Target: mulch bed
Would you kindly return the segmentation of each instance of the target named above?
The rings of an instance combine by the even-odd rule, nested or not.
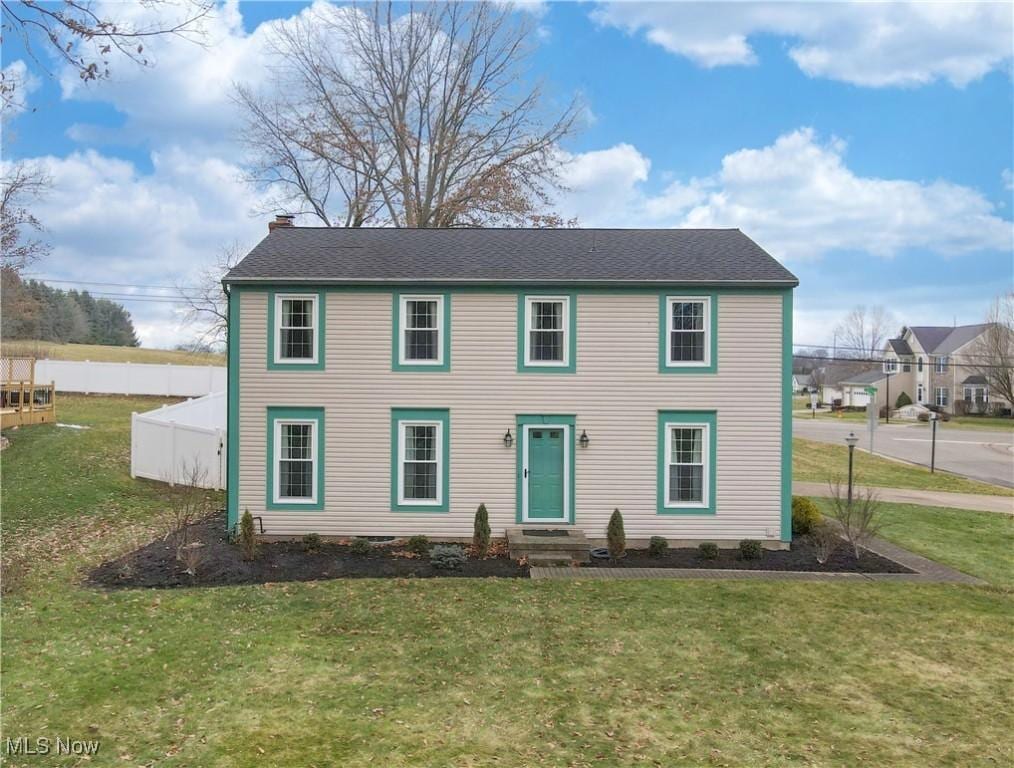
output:
[[[604,560],[594,560],[585,567],[610,568],[658,568],[780,571],[874,573],[915,573],[911,569],[866,550],[860,560],[856,560],[849,547],[844,542],[824,565],[817,562],[813,546],[804,538],[795,538],[791,550],[764,550],[760,559],[745,560],[740,557],[738,549],[720,549],[718,558],[714,560],[703,559],[696,548],[669,549],[663,556],[651,557],[646,550],[628,550],[626,557],[616,561]]]
[[[162,538],[99,566],[89,573],[86,581],[89,585],[105,588],[169,588],[199,586],[215,586],[351,578],[528,577],[529,569],[504,555],[482,559],[468,558],[461,570],[453,571],[435,569],[426,558],[397,556],[393,552],[404,550],[401,544],[377,546],[367,555],[353,554],[348,545],[322,542],[318,551],[308,554],[301,541],[262,542],[256,560],[249,562],[243,561],[238,546],[227,541],[225,515],[216,514],[192,526],[193,539],[202,542],[203,559],[194,578],[186,573],[172,546]]]

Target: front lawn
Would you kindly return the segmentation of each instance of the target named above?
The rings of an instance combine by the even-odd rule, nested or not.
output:
[[[972,480],[940,471],[932,473],[926,468],[891,460],[856,449],[854,456],[854,470],[857,483],[871,486],[955,492],[1003,496],[1014,496],[1014,490]],[[843,445],[837,445],[800,438],[793,438],[793,480],[826,483],[830,477],[837,476],[846,479],[848,463],[848,448]]]
[[[30,569],[19,591],[2,599],[5,734],[99,739],[102,747],[90,765],[228,766],[606,766],[679,765],[754,766],[992,766],[1010,763],[1014,715],[1003,703],[1013,686],[1009,633],[1014,594],[1007,588],[871,583],[370,579],[197,589],[98,591],[80,586],[83,570],[155,535],[160,485],[129,480],[125,420],[144,407],[127,398],[64,398],[61,421],[93,424],[95,429],[68,439],[53,426],[21,429],[4,455],[3,538],[31,554]],[[982,540],[995,531],[945,536],[960,520],[898,510],[898,521],[958,567],[1003,555]],[[38,480],[29,469],[41,464],[63,471]],[[39,759],[6,756],[8,765],[39,765]]]
[[[1002,417],[964,416],[954,416],[948,421],[938,423],[938,429],[941,433],[951,429],[974,430],[1010,432],[1014,431],[1014,419]],[[918,425],[924,428],[929,428],[929,423],[918,422]]]

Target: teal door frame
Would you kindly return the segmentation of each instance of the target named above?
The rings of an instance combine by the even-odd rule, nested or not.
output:
[[[517,523],[537,523],[570,524],[574,522],[574,474],[575,416],[543,415],[518,415],[517,423]],[[562,515],[558,518],[529,518],[529,491],[530,465],[529,448],[530,432],[532,428],[561,429],[563,434]]]

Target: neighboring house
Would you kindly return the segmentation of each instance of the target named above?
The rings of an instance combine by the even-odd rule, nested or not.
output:
[[[739,230],[446,229],[442,230],[303,228],[275,224],[271,232],[223,279],[229,298],[228,521],[233,527],[244,509],[262,519],[265,535],[424,535],[450,539],[471,538],[475,509],[485,502],[495,536],[516,525],[573,526],[601,539],[614,507],[623,511],[628,538],[636,542],[661,534],[673,542],[759,539],[778,547],[791,539],[791,366],[792,274]]]
[[[812,375],[807,373],[794,373],[792,379],[792,389],[794,394],[808,394],[813,391],[815,391],[815,387]]]
[[[872,402],[878,409],[887,402],[886,374],[879,370],[872,370],[859,373],[846,377],[838,384],[841,394],[841,406],[846,407],[868,407]],[[868,393],[870,388],[874,388],[875,392],[872,396]]]
[[[933,326],[904,327],[897,338],[890,339],[884,349],[882,371],[888,376],[891,393],[890,406],[894,407],[898,395],[904,390],[914,403],[941,408],[950,413],[955,412],[955,402],[962,399],[966,411],[984,411],[990,408],[1009,408],[1010,404],[991,393],[984,377],[975,371],[977,341],[990,326],[985,324],[949,327]]]

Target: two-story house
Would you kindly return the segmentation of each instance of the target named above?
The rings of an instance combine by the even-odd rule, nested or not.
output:
[[[889,339],[883,353],[883,373],[886,381],[889,375],[891,395],[890,406],[894,406],[898,394],[905,391],[913,402],[928,406],[936,406],[950,413],[954,413],[956,400],[963,401],[968,410],[984,410],[990,402],[990,393],[986,380],[976,369],[982,355],[976,351],[976,342],[989,328],[988,323],[962,326],[922,326],[904,327],[896,338]],[[878,404],[885,404],[886,387],[884,393],[878,392]]]
[[[450,539],[470,538],[475,509],[485,502],[494,536],[513,526],[573,526],[601,539],[614,507],[623,510],[628,537],[635,542],[657,534],[678,541],[759,539],[781,547],[791,539],[791,343],[793,275],[739,230],[446,229],[442,230],[302,228],[280,222],[224,279],[229,305],[228,520],[232,527],[245,509],[262,519],[265,535],[422,535]]]

